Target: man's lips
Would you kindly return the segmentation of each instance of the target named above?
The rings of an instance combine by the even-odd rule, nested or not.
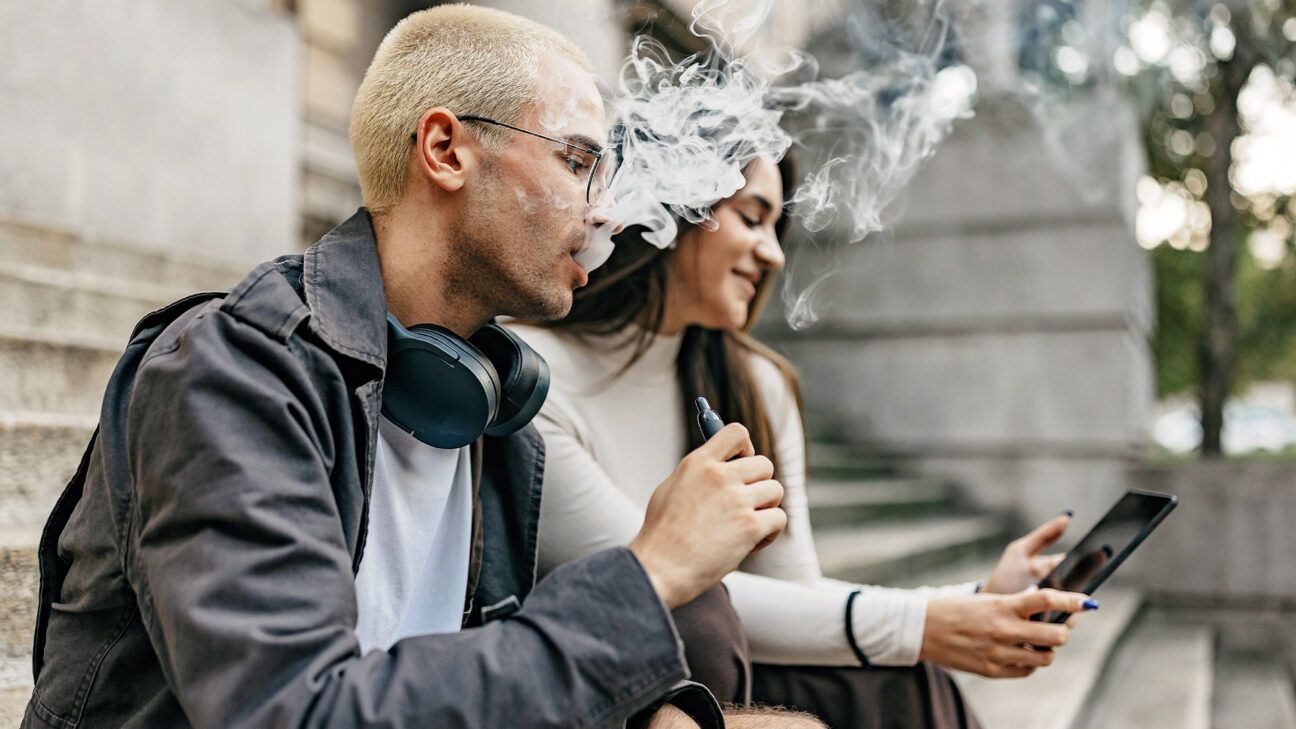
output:
[[[569,256],[570,262],[577,272],[577,288],[585,286],[588,282],[588,273],[582,265],[576,261],[575,256],[577,252],[573,251]]]

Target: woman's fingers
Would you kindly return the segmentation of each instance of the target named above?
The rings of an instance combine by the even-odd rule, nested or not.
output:
[[[1064,513],[1044,523],[1020,539],[1020,543],[1026,554],[1033,557],[1058,540],[1063,534],[1070,523],[1071,517]]]
[[[1069,637],[1069,628],[1062,625],[1020,619],[1015,621],[1013,627],[1007,631],[1009,638],[1004,642],[1016,645],[1025,644],[1047,648],[1060,647],[1066,644]]]
[[[1038,668],[1051,665],[1055,656],[1054,651],[1041,651],[1019,646],[998,646],[991,653],[991,659],[1002,666]]]
[[[1063,592],[1051,589],[1043,589],[1030,592],[1024,592],[1010,598],[1016,613],[1023,618],[1027,618],[1035,614],[1048,611],[1075,613],[1081,612],[1087,609],[1097,609],[1098,603],[1082,593]],[[1087,608],[1086,604],[1093,606]]]

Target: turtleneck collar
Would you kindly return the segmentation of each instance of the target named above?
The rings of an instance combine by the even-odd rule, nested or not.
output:
[[[641,382],[657,382],[674,378],[677,357],[683,338],[683,331],[673,334],[656,334],[638,359],[620,377]],[[634,351],[638,339],[645,332],[644,328],[636,324],[632,324],[624,330],[608,336],[595,339],[591,342],[600,352],[605,354],[614,371],[621,368]]]

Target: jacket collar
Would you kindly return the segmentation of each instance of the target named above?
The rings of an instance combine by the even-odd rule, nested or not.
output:
[[[311,329],[338,352],[385,370],[387,345],[386,317],[387,307],[371,216],[365,208],[360,208],[353,216],[332,230],[307,250],[304,257],[303,284],[307,304],[311,311]]]

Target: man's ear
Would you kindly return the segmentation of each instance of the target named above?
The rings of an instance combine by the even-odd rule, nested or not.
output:
[[[480,145],[452,112],[442,107],[436,107],[426,111],[420,120],[416,134],[415,168],[432,184],[448,192],[453,192],[462,188],[468,175],[474,172],[481,159]]]

